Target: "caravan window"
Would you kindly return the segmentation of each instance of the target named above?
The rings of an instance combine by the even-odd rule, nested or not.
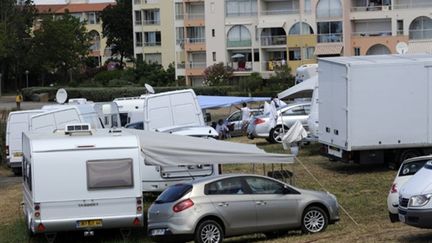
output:
[[[31,165],[29,161],[24,157],[23,158],[23,166],[22,170],[23,180],[24,182],[27,186],[30,191],[32,191],[32,180]]]
[[[113,160],[97,160],[87,161],[87,185],[89,190],[99,189],[122,188],[129,187],[133,187],[133,168],[132,159],[115,159]]]

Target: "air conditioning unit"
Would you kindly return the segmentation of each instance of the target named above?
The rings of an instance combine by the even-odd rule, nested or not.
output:
[[[66,135],[70,135],[80,133],[90,133],[91,135],[91,127],[89,123],[78,123],[76,124],[67,124],[65,127],[65,133]]]

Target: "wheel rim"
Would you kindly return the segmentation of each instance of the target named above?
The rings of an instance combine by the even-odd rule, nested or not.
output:
[[[221,237],[221,233],[219,229],[216,225],[210,224],[208,224],[203,227],[201,231],[201,238],[202,242],[207,243],[216,243],[220,242]]]
[[[311,232],[315,233],[320,231],[324,228],[325,224],[325,220],[324,216],[321,211],[315,210],[311,210],[306,213],[304,217],[304,225],[306,229],[310,232]]]
[[[273,137],[274,141],[279,142],[277,143],[281,143],[282,139],[283,134],[284,135],[282,127],[276,127],[273,132]]]

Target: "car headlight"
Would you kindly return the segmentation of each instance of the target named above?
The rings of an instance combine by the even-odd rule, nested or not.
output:
[[[426,194],[424,195],[420,195],[412,196],[409,201],[409,206],[412,207],[421,207],[427,204],[430,200],[432,196],[432,194]]]

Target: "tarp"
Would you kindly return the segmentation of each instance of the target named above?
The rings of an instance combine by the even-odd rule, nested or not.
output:
[[[302,126],[301,122],[297,120],[294,124],[287,132],[284,136],[283,135],[282,142],[285,144],[289,144],[297,142],[299,142],[305,138],[307,137],[307,133],[303,126]]]
[[[212,96],[198,95],[197,98],[198,98],[198,102],[200,105],[202,109],[206,109],[219,108],[228,107],[234,104],[240,104],[244,102],[248,103],[251,102],[256,102],[269,101],[271,97],[248,97],[226,96]]]
[[[144,160],[146,164],[151,165],[169,166],[184,165],[209,164],[222,164],[245,163],[263,163],[267,164],[276,163],[293,163],[294,156],[287,154],[280,154],[268,153],[254,145],[229,142],[219,140],[193,137],[138,130],[131,129],[126,131],[135,134],[139,137],[142,152],[144,155]]]
[[[318,82],[318,75],[316,75],[304,81],[285,90],[279,93],[278,96],[279,99],[290,99],[299,98],[312,97],[312,94],[314,89]]]

